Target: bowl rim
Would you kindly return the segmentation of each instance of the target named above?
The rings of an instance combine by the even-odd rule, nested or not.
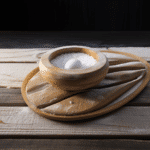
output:
[[[64,47],[56,48],[42,55],[41,59],[39,63],[39,67],[42,74],[43,70],[45,74],[46,71],[48,74],[52,73],[51,70],[53,70],[53,74],[57,74],[58,73],[62,75],[79,75],[88,74],[93,72],[93,73],[98,70],[103,69],[103,68],[107,62],[108,61],[105,55],[99,51],[95,51],[87,47],[73,46],[67,46],[69,47]],[[91,56],[96,58],[97,57],[97,63],[90,67],[85,69],[65,69],[59,68],[55,66],[51,63],[51,60],[62,54],[66,53],[67,51],[67,53],[82,52]],[[96,56],[94,56],[95,54]]]

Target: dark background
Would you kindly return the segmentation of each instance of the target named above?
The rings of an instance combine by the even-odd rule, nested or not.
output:
[[[146,31],[150,30],[150,25],[149,16],[150,14],[149,3],[143,0],[48,0],[50,1],[43,0],[39,1],[27,0],[20,1],[7,1],[1,2],[1,6],[0,13],[1,14],[0,21],[0,31]]]

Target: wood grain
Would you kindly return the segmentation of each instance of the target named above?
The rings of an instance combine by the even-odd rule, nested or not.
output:
[[[42,55],[46,52],[50,50],[51,49],[0,49],[0,55],[1,53],[0,60],[0,70],[2,70],[0,73],[0,87],[1,87],[20,88],[23,80],[26,75],[37,66],[38,66],[37,62],[39,61]],[[122,63],[130,61],[134,61],[130,58],[125,56],[115,54],[111,55],[108,53],[104,53],[108,58],[110,66],[111,65],[113,65],[117,63]],[[95,51],[99,51],[106,50],[105,48],[89,48]],[[88,48],[85,46],[81,46],[79,47],[84,47]],[[147,54],[148,58],[150,55]],[[136,54],[135,50],[134,53]],[[18,73],[21,72],[21,74]],[[68,46],[63,46],[66,47]],[[118,58],[120,59],[115,59]],[[18,79],[19,77],[19,81]],[[147,52],[148,54],[148,51]]]
[[[34,77],[34,79],[31,79],[27,85],[27,96],[29,100],[30,101],[36,106],[39,108],[43,108],[50,105],[60,101],[73,95],[76,93],[78,93],[78,91],[76,92],[71,92],[63,91],[59,89],[54,87],[50,84],[48,83],[44,80],[43,79],[39,73],[37,73]],[[113,86],[128,82],[135,79],[142,74],[143,70],[141,72],[141,69],[139,73],[138,69],[136,72],[135,70],[136,77],[133,72],[134,71],[130,72],[129,76],[127,73],[129,73],[128,72],[122,75],[123,74],[118,74],[118,72],[109,74],[105,76],[109,78],[111,78],[109,79],[104,79],[101,83],[91,89],[99,89],[98,91],[101,89],[101,88]],[[100,95],[99,91],[97,94],[97,96]],[[94,94],[96,97],[96,93]],[[112,79],[113,77],[113,80],[110,80]],[[131,74],[131,78],[130,76]]]
[[[26,105],[21,95],[20,89],[16,89],[0,88],[0,106],[26,106]],[[1,64],[0,65],[1,69],[4,69],[7,79],[4,85],[4,86],[0,85],[2,86],[0,87],[4,87],[8,86],[8,83],[9,83],[10,86],[10,82],[13,87],[15,84],[15,80],[8,82],[11,78],[12,79],[10,75],[12,75],[11,72],[13,70],[16,68],[16,72],[18,68],[13,66],[18,66],[22,65],[27,66],[31,66],[27,68],[30,70],[27,72],[31,72],[29,71],[33,69],[31,68],[37,65],[38,64],[27,64],[11,63],[3,64],[5,63]],[[150,94],[149,96],[150,90],[150,82],[145,89],[133,100],[129,103],[126,105],[130,105],[141,106],[150,105],[150,99],[149,101]],[[3,83],[4,83],[4,76],[2,76],[1,80],[1,84]],[[26,74],[23,74],[22,81]],[[21,88],[21,84],[22,84],[20,81],[19,85]],[[23,69],[26,67],[21,68]]]
[[[133,54],[138,56],[141,57],[147,61],[150,61],[150,47],[109,47],[108,50],[118,51],[121,52],[125,52]]]
[[[0,76],[0,87],[4,87],[17,88],[21,88],[22,83],[27,74],[33,70],[34,68],[38,67],[38,64],[36,63],[0,63],[0,71],[1,69]]]
[[[1,139],[0,142],[0,149],[12,149],[16,150],[20,149],[37,150],[41,149],[44,150],[50,150],[48,149],[55,150],[70,150],[68,149],[75,150],[99,150],[97,149],[106,150],[129,150],[149,150],[150,145],[150,141],[149,140],[145,141],[144,140],[122,139],[80,139]]]
[[[74,138],[78,136],[91,138],[97,136],[95,137],[100,137],[107,136],[105,137],[116,136],[149,136],[150,134],[150,128],[149,124],[150,116],[150,108],[148,107],[139,107],[125,106],[127,107],[123,107],[116,111],[104,116],[98,117],[99,118],[84,121],[68,122],[60,122],[49,120],[40,116],[32,111],[30,108],[26,107],[0,107],[0,119],[3,123],[0,124],[0,135],[3,136],[7,136],[11,135],[16,136],[47,136],[50,138],[74,137]]]
[[[52,50],[54,48],[41,48],[25,49],[17,49],[13,48],[15,49],[0,49],[0,63],[34,63],[38,62],[42,55],[47,52]],[[107,48],[91,48],[91,47],[89,48],[95,51],[107,50],[105,49]],[[84,46],[79,46],[82,47],[88,48],[90,47]],[[68,47],[66,46],[61,46],[64,47]]]
[[[14,63],[18,62],[22,63],[20,62],[24,63],[22,62],[29,63],[36,63],[42,55],[43,54],[48,51],[48,49],[44,50],[46,49],[0,49],[0,55],[1,53],[0,59],[0,63],[7,63],[5,62]]]
[[[149,119],[150,121],[150,108],[147,106],[150,106],[150,81],[143,91],[135,98],[125,106],[114,112],[110,114],[90,120],[77,122],[69,122],[65,123],[48,120],[38,115],[28,108],[25,103],[21,95],[20,89],[0,88],[0,132],[1,138],[14,138],[20,135],[23,138],[27,137],[31,139],[27,139],[0,139],[0,149],[48,149],[52,148],[57,149],[110,149],[121,149],[125,150],[136,149],[149,149],[150,146],[149,141],[133,140],[122,140],[118,139],[112,140],[99,140],[77,139],[41,139],[45,137],[48,138],[86,138],[90,138],[94,137],[103,138],[115,138],[113,137],[133,138],[134,135],[136,138],[140,137],[147,138],[150,134]],[[27,53],[27,49],[15,49],[16,53],[14,58],[11,58],[10,53],[14,53],[14,49],[0,49],[0,55],[1,53],[0,60],[1,64],[5,66],[2,68],[7,68],[6,62],[8,64],[10,69],[13,68],[9,63],[25,63],[27,62],[31,64],[37,62],[42,55],[46,50],[45,48],[43,49],[28,49],[29,51]],[[145,48],[133,48],[122,50],[121,46],[120,51],[132,53],[136,55],[141,54],[138,56],[142,57],[148,61],[150,61],[150,54],[149,47]],[[115,57],[111,59],[112,64],[116,64]],[[123,57],[122,62],[127,62]],[[32,139],[33,136],[40,139]],[[113,48],[115,51],[120,49]],[[24,106],[22,107],[15,107],[17,106]],[[13,86],[15,83],[13,80]],[[6,87],[5,85],[0,87]],[[117,61],[117,63],[121,61]]]
[[[108,53],[104,52],[102,53],[107,57],[109,61],[109,65],[114,65],[122,63],[132,62],[133,60],[133,62],[137,60],[130,57],[124,55],[112,53]]]
[[[23,99],[21,93],[21,89],[12,89],[4,88],[0,88],[0,106],[26,106],[26,104]],[[125,105],[132,106],[150,106],[150,98],[149,100],[150,94],[150,81],[147,86],[145,88],[138,96],[128,103]]]
[[[14,49],[0,49],[0,55],[1,53],[0,59],[0,63],[18,63],[16,62],[25,63],[34,63],[38,61],[44,53],[49,51],[53,49],[51,48],[42,48],[24,49],[16,49],[12,48]],[[150,61],[150,47],[136,47],[138,48],[132,47],[109,47],[108,50],[111,50],[125,52],[137,55],[138,56],[143,57],[141,58],[148,60],[146,61]],[[107,48],[100,48],[98,47],[96,48],[84,46],[79,46],[81,47],[90,48],[92,50],[96,51],[107,50]],[[120,58],[124,58],[125,60],[125,57],[123,57],[120,55],[115,55],[111,58],[113,59]],[[109,54],[105,54],[108,56],[109,58]],[[62,46],[65,47],[67,46]]]
[[[93,89],[89,91],[83,93],[77,94],[71,97],[65,99],[59,102],[52,105],[50,105],[42,109],[42,111],[53,114],[60,115],[70,116],[82,114],[90,113],[94,111],[99,110],[103,108],[112,102],[113,102],[122,95],[129,90],[140,81],[142,77],[141,75],[141,78],[137,78],[137,79],[126,83],[111,87],[99,89]]]

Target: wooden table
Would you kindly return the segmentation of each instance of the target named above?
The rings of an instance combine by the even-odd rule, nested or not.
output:
[[[108,42],[104,40],[108,34],[108,32],[96,33],[91,33],[95,38],[84,36],[84,33],[67,33],[67,34],[55,32],[41,33],[36,32],[32,34],[24,32],[8,32],[6,33],[1,33],[0,38],[1,39],[0,46],[0,71],[1,69],[0,78],[0,149],[8,148],[9,149],[83,149],[121,149],[125,150],[134,149],[150,149],[150,143],[149,141],[150,137],[150,82],[140,94],[129,103],[117,110],[106,115],[85,121],[67,122],[61,122],[49,120],[38,115],[27,107],[22,97],[20,88],[22,81],[28,72],[38,66],[38,62],[42,54],[46,52],[49,48],[61,46],[63,37],[64,36],[64,45],[78,45],[89,46],[101,49],[108,49],[129,52],[142,57],[150,63],[150,49],[147,37],[148,33],[142,31],[142,38],[145,37],[145,45],[138,47],[144,42],[141,38],[137,39],[135,33],[129,33],[126,37],[126,41],[121,40],[120,44],[126,43],[124,47],[120,47],[119,43],[113,46],[111,39],[114,40],[114,35],[119,39],[117,35],[118,34],[123,38],[126,33],[114,33],[109,38]],[[20,77],[18,73],[24,71],[24,75]],[[132,41],[127,37],[131,36],[134,40]],[[94,35],[100,35],[97,40]],[[10,55],[14,52],[15,58]],[[23,66],[19,71],[18,66],[19,66]],[[43,39],[43,43],[39,41]],[[130,47],[126,47],[129,43]],[[134,45],[136,41],[137,46]],[[40,46],[36,45],[42,43]],[[59,46],[59,40],[61,44]],[[28,46],[25,47],[26,43]],[[93,43],[93,46],[90,44]],[[81,39],[79,35],[81,35]],[[47,46],[43,46],[47,44]]]

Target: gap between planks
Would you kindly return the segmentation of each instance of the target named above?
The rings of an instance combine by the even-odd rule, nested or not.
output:
[[[67,150],[65,149],[78,150],[76,149],[89,150],[93,149],[98,150],[96,149],[107,150],[105,149],[111,150],[113,147],[113,150],[129,150],[133,149],[138,150],[149,150],[150,145],[150,141],[139,140],[135,140],[117,139],[119,140],[109,139],[100,140],[96,139],[95,140],[83,139],[77,139],[79,140],[71,139],[30,139],[1,139],[0,149],[30,149],[34,150],[40,149],[47,150],[51,149],[52,150],[58,150],[62,149]]]

